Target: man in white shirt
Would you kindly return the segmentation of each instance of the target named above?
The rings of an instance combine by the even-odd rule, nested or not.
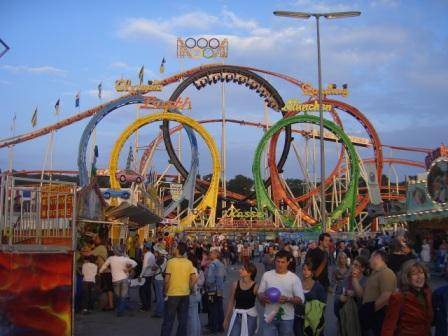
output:
[[[114,292],[118,299],[118,303],[116,312],[118,316],[122,316],[124,312],[127,308],[127,303],[129,284],[128,278],[130,270],[131,270],[137,266],[137,263],[133,260],[123,255],[123,251],[120,247],[116,246],[114,249],[114,256],[109,257],[102,266],[99,273],[103,272],[110,266],[112,277]]]
[[[242,261],[242,253],[243,245],[241,241],[237,244],[237,248],[238,260],[241,264]]]
[[[265,306],[265,310],[263,328],[263,336],[293,336],[294,312],[294,305],[299,304],[304,302],[304,294],[301,282],[297,275],[287,270],[292,260],[292,256],[290,252],[282,250],[275,255],[275,269],[264,273],[261,280],[258,292],[259,299]],[[266,295],[266,290],[273,287],[280,291],[281,295],[278,302],[271,302],[270,298]]]
[[[149,311],[151,307],[151,295],[153,279],[154,273],[157,268],[156,265],[155,255],[151,252],[151,243],[146,243],[143,250],[144,254],[143,263],[141,273],[138,280],[144,279],[145,281],[143,285],[139,289],[139,294],[141,302],[141,306],[140,311]]]

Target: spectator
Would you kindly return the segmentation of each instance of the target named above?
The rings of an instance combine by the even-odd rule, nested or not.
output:
[[[123,255],[123,248],[116,246],[114,249],[114,255],[108,258],[102,266],[100,270],[100,273],[104,272],[110,265],[112,280],[114,292],[118,300],[117,311],[116,309],[117,316],[122,316],[125,311],[128,307],[127,303],[129,286],[128,279],[129,273],[131,269],[136,267],[137,263],[133,260]]]
[[[309,251],[306,258],[308,260],[310,260],[313,267],[314,280],[319,281],[325,289],[327,291],[329,287],[328,268],[329,257],[328,251],[330,243],[331,236],[327,233],[322,233],[319,237],[319,246]]]
[[[409,260],[404,264],[400,276],[399,287],[399,291],[390,295],[389,303],[381,334],[383,336],[391,336],[395,335],[408,336],[431,335],[431,325],[433,318],[431,291],[428,285],[428,273],[424,264],[415,260]]]
[[[240,270],[240,280],[233,283],[224,321],[224,329],[229,329],[228,336],[247,336],[254,335],[257,328],[257,311],[255,305],[256,295],[257,297],[258,286],[255,281],[257,270],[256,266],[251,263],[242,266]]]
[[[85,314],[90,313],[93,309],[93,292],[95,284],[95,278],[97,274],[98,267],[95,263],[96,258],[93,256],[84,257],[86,258],[82,266],[83,284],[82,294],[83,302],[83,313]]]
[[[346,279],[350,275],[350,271],[348,267],[348,261],[345,252],[340,252],[337,256],[336,263],[336,268],[333,273],[332,278],[332,285],[333,283],[335,297],[334,302],[334,313],[339,320],[339,311],[341,304],[339,300],[339,296],[343,293],[343,285]]]
[[[358,311],[361,306],[363,294],[369,270],[368,260],[361,256],[357,256],[353,262],[352,266],[351,273],[345,280],[342,289],[342,293],[334,299],[340,301],[339,318],[339,330],[342,335],[361,335],[361,328],[359,320]]]
[[[294,305],[299,304],[304,302],[304,295],[300,279],[293,273],[288,270],[288,266],[291,261],[292,255],[286,251],[279,251],[275,257],[275,269],[264,273],[262,277],[258,293],[259,299],[265,306],[263,329],[263,336],[272,336],[277,335],[282,336],[287,335],[291,335],[293,331],[294,319]],[[280,291],[281,295],[278,303],[272,302],[266,294],[266,290],[273,287]]]
[[[410,259],[408,255],[404,253],[404,247],[402,243],[398,240],[394,239],[390,245],[389,244],[390,253],[387,264],[390,269],[396,274],[400,271],[401,267],[406,261]]]
[[[155,261],[157,268],[154,274],[154,279],[156,302],[156,306],[154,311],[152,317],[156,318],[160,318],[163,316],[164,304],[164,274],[166,269],[167,259],[166,257],[168,253],[160,246],[156,245],[154,249],[155,257]]]
[[[143,285],[139,289],[139,294],[141,302],[141,306],[140,311],[146,312],[150,310],[151,306],[151,292],[153,283],[153,278],[156,267],[155,257],[151,250],[151,243],[145,243],[143,251],[144,253],[143,263],[139,279],[140,281],[142,278],[145,280]]]
[[[199,317],[199,303],[201,300],[201,296],[199,292],[198,286],[198,282],[196,282],[191,291],[189,298],[188,318],[187,329],[187,336],[201,336],[201,323]],[[192,262],[197,279],[199,279],[199,272],[197,259],[193,253],[188,253],[188,259]]]
[[[161,330],[161,336],[171,336],[171,332],[177,314],[178,324],[176,336],[183,336],[187,335],[188,312],[190,291],[193,287],[197,280],[193,265],[185,256],[187,249],[187,245],[180,241],[174,249],[174,257],[168,261],[165,273],[164,285],[164,291],[167,298],[165,301],[162,327]]]
[[[224,313],[223,306],[223,297],[225,269],[223,264],[219,259],[219,253],[216,249],[210,252],[210,257],[211,261],[208,267],[206,279],[206,286],[208,299],[209,319],[208,325],[211,333],[223,332]]]
[[[363,332],[367,332],[371,329],[375,336],[379,336],[380,335],[387,305],[391,294],[396,290],[397,284],[396,276],[392,270],[387,267],[386,262],[386,253],[382,250],[376,250],[370,258],[370,265],[372,272],[367,281],[366,286],[363,292],[363,303],[360,310],[360,319]]]
[[[303,264],[302,271],[302,282],[305,299],[301,304],[295,305],[294,332],[294,336],[311,335],[319,335],[323,334],[323,330],[325,325],[324,314],[325,305],[327,300],[327,294],[323,286],[319,282],[314,280],[312,270],[313,268],[310,259]],[[319,313],[307,316],[305,312],[307,311],[306,306],[307,305],[315,305],[317,309],[313,309],[313,312],[320,311],[320,316]],[[314,331],[309,322],[312,319],[319,321],[316,325],[319,327]],[[318,301],[316,305],[316,302],[312,303],[314,301]],[[312,309],[308,309],[309,312]]]

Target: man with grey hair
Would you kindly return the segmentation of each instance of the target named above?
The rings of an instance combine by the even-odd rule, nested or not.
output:
[[[112,280],[114,292],[118,299],[118,303],[116,311],[117,316],[122,316],[127,308],[127,299],[128,295],[129,283],[128,279],[130,271],[137,266],[137,262],[124,255],[123,249],[118,246],[114,246],[113,251],[114,255],[108,258],[102,266],[99,273],[103,273],[110,265],[112,276]]]
[[[209,319],[210,333],[217,333],[223,331],[224,314],[223,305],[223,296],[224,284],[225,268],[223,264],[220,260],[220,254],[218,250],[210,250],[210,256],[211,262],[208,268],[206,278],[206,284],[209,307],[210,312]]]

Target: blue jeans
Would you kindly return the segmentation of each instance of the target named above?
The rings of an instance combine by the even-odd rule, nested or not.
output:
[[[235,319],[234,324],[230,333],[230,336],[240,336],[241,333],[242,315],[238,313]],[[249,314],[247,318],[248,330],[248,334],[251,335],[255,335],[255,333],[257,326],[257,317],[249,316]]]
[[[198,292],[197,294],[193,294],[189,296],[188,321],[187,332],[187,336],[200,336],[201,334],[201,324],[199,316],[199,303],[201,299],[201,296]]]
[[[161,316],[163,315],[164,305],[164,297],[163,292],[164,284],[164,280],[155,280],[154,282],[155,286],[156,306],[154,311],[154,315]]]
[[[293,336],[293,330],[294,320],[275,320],[268,324],[264,320],[263,325],[263,336]]]
[[[128,294],[129,284],[128,279],[123,279],[123,280],[115,282],[113,282],[113,286],[114,292],[118,300],[117,308],[116,311],[117,315],[122,315],[126,309],[129,309],[127,302],[128,298]]]
[[[186,336],[187,334],[188,313],[189,301],[189,295],[185,296],[169,296],[164,306],[164,312],[162,325],[161,332],[161,336],[171,336],[171,333],[175,320],[177,314],[178,326],[176,336]]]
[[[153,277],[144,277],[145,281],[143,285],[139,287],[139,294],[141,302],[142,307],[140,307],[144,310],[145,310],[149,311],[151,306],[151,301],[152,281]]]

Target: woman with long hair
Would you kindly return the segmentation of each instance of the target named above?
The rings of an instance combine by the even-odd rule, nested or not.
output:
[[[399,276],[399,291],[391,295],[389,301],[386,316],[383,323],[381,336],[392,336],[396,335],[405,336],[424,336],[431,335],[431,325],[433,318],[433,312],[431,290],[428,285],[428,272],[425,265],[421,262],[413,259],[405,263]]]
[[[342,285],[342,290],[340,294],[335,296],[335,300],[339,302],[338,318],[340,335],[361,335],[361,328],[359,318],[358,311],[362,303],[362,298],[368,275],[370,270],[369,267],[369,262],[364,256],[357,256],[353,261],[350,275],[345,280]]]
[[[255,281],[257,270],[256,266],[250,262],[242,266],[239,272],[240,274],[240,279],[233,283],[226,311],[223,328],[228,330],[227,336],[249,336],[254,335],[257,328],[257,311],[255,306],[256,296],[257,298],[258,285]]]

